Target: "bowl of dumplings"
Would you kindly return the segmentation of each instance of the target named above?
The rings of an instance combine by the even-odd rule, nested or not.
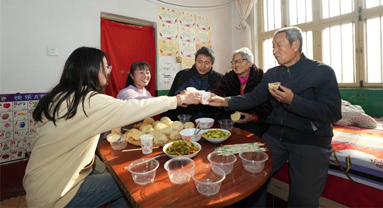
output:
[[[168,117],[162,117],[161,119],[156,121],[152,118],[147,118],[140,122],[136,124],[131,129],[127,129],[123,136],[127,142],[136,146],[141,146],[140,136],[144,134],[150,134],[154,136],[153,142],[153,146],[163,146],[168,143],[175,141],[182,140],[180,133],[183,129],[195,128],[194,122],[187,122],[183,123],[179,121],[173,121]]]

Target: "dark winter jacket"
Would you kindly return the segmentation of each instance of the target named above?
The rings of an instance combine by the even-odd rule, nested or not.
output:
[[[241,90],[240,81],[237,74],[233,70],[229,70],[224,76],[219,86],[211,90],[211,92],[223,97],[240,95]],[[256,121],[258,124],[263,126],[263,128],[267,129],[266,120],[269,115],[271,111],[271,105],[269,101],[268,101],[251,109],[244,111],[244,112],[256,115],[258,120]],[[244,89],[244,94],[249,93],[260,83],[264,75],[263,70],[258,68],[254,65],[249,69],[250,73],[246,85]],[[223,111],[221,117],[224,118],[230,118],[230,115],[235,111]]]
[[[228,97],[229,110],[239,110],[252,108],[270,99],[273,109],[267,121],[270,126],[267,133],[273,137],[285,142],[323,146],[329,145],[333,136],[332,125],[341,118],[341,98],[335,74],[331,67],[322,63],[308,59],[302,54],[301,59],[291,67],[279,66],[270,69],[266,72],[262,81],[251,93],[233,97]],[[268,92],[268,83],[281,82],[282,85],[292,90],[294,96],[290,105],[279,102]]]
[[[184,114],[188,114],[192,115],[192,121],[199,117],[212,117],[219,109],[211,106],[199,104],[200,105],[190,105],[186,107],[178,107],[174,110],[169,110],[160,116],[168,116],[172,120],[178,120],[177,115]],[[174,96],[175,94],[183,84],[185,82],[190,79],[198,73],[194,64],[193,67],[189,69],[185,69],[178,72],[172,84],[171,88],[168,93],[168,96]],[[211,69],[207,74],[210,87],[208,90],[212,89],[219,85],[223,76],[222,74]],[[196,87],[194,86],[188,86],[191,87]]]

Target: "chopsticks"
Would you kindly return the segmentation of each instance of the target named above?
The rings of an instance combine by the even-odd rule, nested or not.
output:
[[[201,129],[199,129],[200,123],[201,122],[197,122],[196,129],[195,127],[194,135],[197,135]]]
[[[133,151],[142,150],[142,148],[137,148],[133,149],[130,149],[122,150],[122,152],[128,152]],[[160,148],[158,146],[154,146],[153,149]]]

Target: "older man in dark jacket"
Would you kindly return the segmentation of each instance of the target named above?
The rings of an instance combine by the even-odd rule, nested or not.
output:
[[[278,30],[275,34],[273,40],[273,53],[280,66],[269,69],[265,74],[261,83],[250,93],[238,96],[223,98],[218,96],[211,98],[210,106],[224,106],[231,110],[249,109],[270,99],[273,109],[268,119],[269,128],[262,138],[270,147],[273,157],[272,175],[283,166],[287,160],[290,165],[290,190],[288,202],[288,207],[319,207],[319,198],[323,190],[327,177],[329,158],[332,152],[331,140],[333,135],[332,124],[341,119],[341,98],[335,74],[331,67],[322,63],[308,59],[302,52],[302,31],[295,26]],[[268,89],[268,83],[281,82],[280,89]],[[263,194],[259,193],[251,197],[254,198]]]

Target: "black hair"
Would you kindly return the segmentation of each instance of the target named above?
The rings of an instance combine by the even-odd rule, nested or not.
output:
[[[141,70],[149,70],[150,73],[151,71],[151,66],[146,62],[139,61],[135,62],[131,65],[129,74],[127,78],[125,87],[128,87],[130,85],[136,86],[134,84],[134,79],[133,81],[132,76],[134,76],[134,72],[136,69]]]
[[[198,56],[198,55],[202,54],[208,57],[211,57],[212,64],[214,64],[215,60],[214,51],[210,48],[203,46],[205,47],[200,48],[197,52],[195,56],[195,62],[197,58]]]
[[[70,119],[76,115],[78,105],[82,102],[83,109],[84,109],[85,98],[87,94],[92,92],[92,95],[102,92],[105,86],[101,86],[99,79],[99,71],[105,67],[104,64],[103,59],[107,55],[102,51],[96,48],[80,47],[71,53],[71,54],[66,61],[64,67],[59,83],[40,100],[33,113],[33,118],[36,122],[38,121],[42,122],[44,116],[56,125],[56,121],[61,118]],[[67,106],[68,110],[67,112],[59,117],[60,109],[62,105]],[[107,75],[104,71],[104,76],[107,77]],[[85,109],[84,114],[86,115]]]

